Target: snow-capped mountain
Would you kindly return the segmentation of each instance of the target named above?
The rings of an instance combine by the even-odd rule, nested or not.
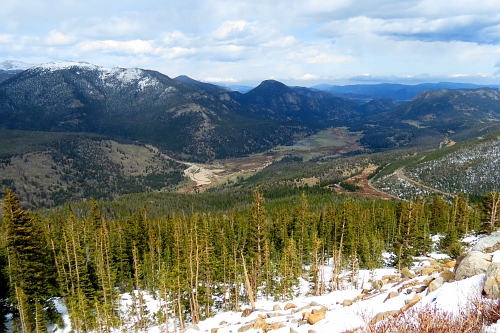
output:
[[[83,62],[51,62],[30,68],[0,84],[0,128],[11,129],[97,133],[111,137],[152,143],[167,150],[175,157],[189,159],[210,159],[216,157],[223,158],[268,149],[275,145],[291,142],[296,135],[312,132],[306,125],[300,126],[287,120],[262,121],[261,112],[249,112],[249,107],[241,104],[225,91],[209,91],[198,85],[180,82],[156,71],[134,68],[106,68]]]
[[[27,69],[37,65],[11,60],[6,60],[8,61],[1,62],[0,65],[0,82],[4,81],[14,76],[15,75],[20,73]]]
[[[0,70],[5,71],[23,71],[35,66],[37,66],[35,64],[31,64],[19,61],[11,60],[7,60],[5,61],[0,63]]]

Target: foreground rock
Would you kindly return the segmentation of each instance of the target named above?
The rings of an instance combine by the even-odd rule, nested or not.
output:
[[[430,293],[440,288],[445,282],[444,278],[442,277],[438,277],[431,282],[428,287],[428,293]]]
[[[455,267],[455,276],[456,282],[479,274],[485,274],[488,267],[491,262],[492,255],[483,253],[478,251],[472,251],[462,255],[458,258],[457,263]]]
[[[498,232],[494,232],[489,235],[478,240],[478,241],[472,249],[474,251],[478,251],[488,253],[495,252],[495,251],[500,249],[500,231],[496,231]]]
[[[483,289],[483,292],[485,296],[491,299],[500,299],[500,263],[495,262],[490,264],[486,272],[486,277]]]
[[[241,317],[248,317],[253,311],[252,309],[248,308],[246,308],[242,313]]]
[[[324,319],[326,315],[326,308],[322,308],[321,310],[312,310],[311,314],[308,316],[307,320],[309,324],[313,325],[320,321]]]

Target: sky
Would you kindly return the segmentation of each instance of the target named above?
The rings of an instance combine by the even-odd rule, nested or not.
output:
[[[62,60],[83,61],[106,67],[135,67],[156,70],[169,76],[187,75],[197,80],[222,84],[256,85],[263,80],[274,79],[289,84],[309,87],[320,83],[339,84],[379,83],[384,82],[411,84],[426,82],[467,82],[483,84],[500,84],[500,0],[471,1],[465,0],[209,0],[0,0],[0,61],[17,60],[35,64]]]

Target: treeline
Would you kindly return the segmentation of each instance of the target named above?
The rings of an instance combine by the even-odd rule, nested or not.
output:
[[[431,251],[431,234],[442,234],[441,248],[455,257],[461,252],[460,237],[473,230],[495,230],[498,216],[499,193],[491,196],[491,204],[472,208],[463,195],[457,195],[451,203],[439,197],[414,199],[408,202],[358,199],[346,196],[320,208],[312,208],[305,193],[297,202],[269,209],[258,187],[253,194],[253,202],[244,210],[233,208],[220,213],[204,213],[193,209],[190,213],[173,211],[160,217],[152,217],[146,206],[123,218],[105,218],[98,203],[92,199],[90,212],[78,219],[69,205],[66,214],[51,218],[42,218],[36,213],[29,213],[21,209],[17,196],[7,189],[4,197],[0,260],[2,265],[0,305],[1,314],[12,313],[13,327],[18,332],[47,332],[46,323],[62,324],[54,303],[57,297],[66,305],[74,332],[109,332],[112,327],[124,327],[129,331],[140,331],[155,323],[169,332],[168,324],[183,329],[187,322],[197,322],[219,310],[240,310],[252,295],[284,301],[293,298],[300,276],[309,279],[312,294],[319,295],[326,292],[344,288],[347,282],[341,273],[348,271],[352,283],[356,283],[356,271],[361,268],[372,269],[383,266],[383,251],[393,253],[392,262],[399,267],[409,265],[415,255],[424,255]],[[146,292],[160,301],[160,310],[153,316],[148,316],[145,301]],[[320,265],[333,257],[333,280],[325,281]],[[130,292],[130,304],[125,312],[119,311],[120,293]]]

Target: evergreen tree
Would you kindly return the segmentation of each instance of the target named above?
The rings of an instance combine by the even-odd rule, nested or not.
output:
[[[490,233],[496,230],[500,217],[500,192],[491,192],[483,196],[482,215],[483,213],[483,229]]]
[[[46,330],[45,325],[39,325],[50,319],[57,312],[50,298],[56,295],[55,277],[54,266],[51,256],[47,249],[43,232],[40,225],[41,222],[19,207],[19,201],[16,195],[7,189],[4,198],[3,232],[5,233],[5,246],[8,263],[8,273],[10,294],[9,298],[15,309],[15,315],[19,317],[21,324],[18,328],[23,332],[33,332]]]

